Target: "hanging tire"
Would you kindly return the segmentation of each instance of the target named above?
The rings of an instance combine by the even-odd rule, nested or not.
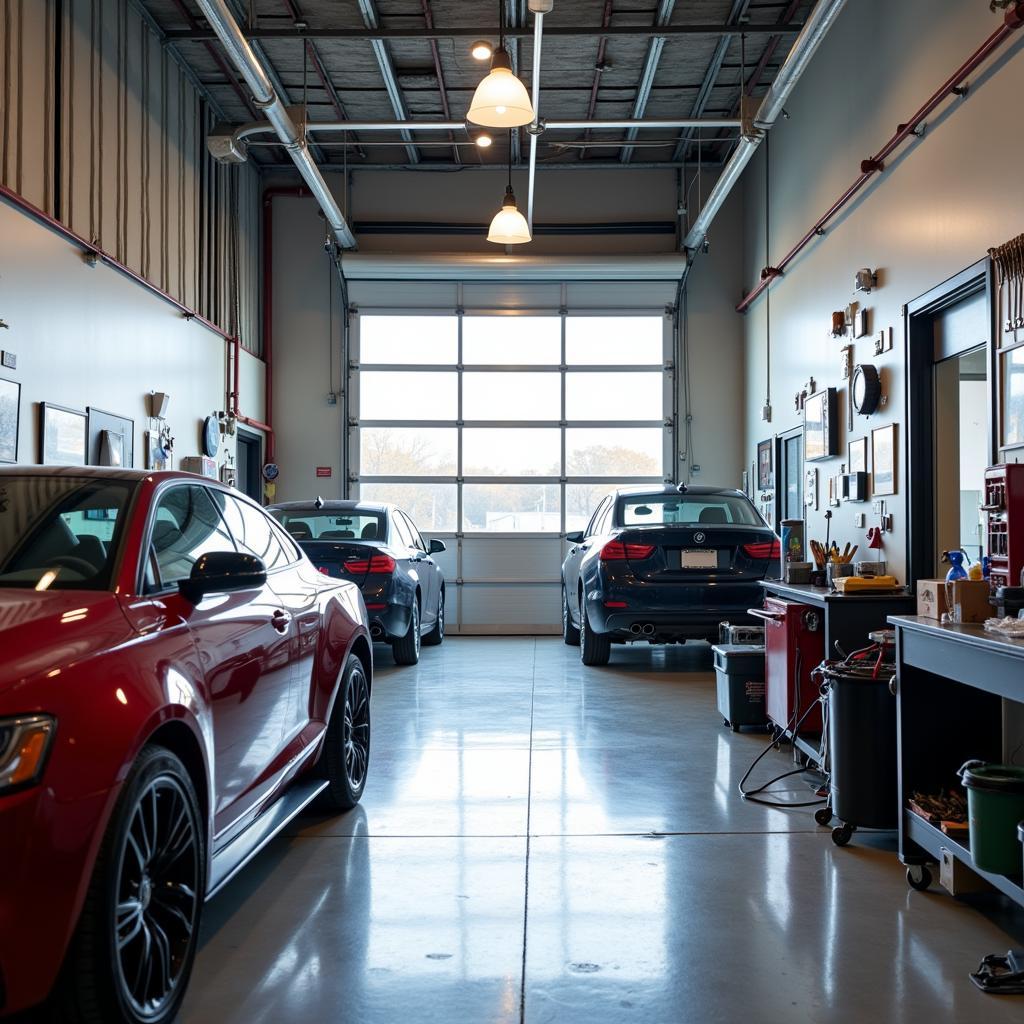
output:
[[[609,660],[611,644],[609,636],[605,634],[592,632],[585,606],[581,600],[580,633],[580,640],[581,660],[584,665],[591,666],[600,666],[607,665]]]
[[[422,638],[422,645],[427,646],[438,646],[442,644],[444,639],[445,601],[445,593],[444,588],[441,588],[438,604],[437,616],[434,628]]]
[[[562,634],[563,640],[566,645],[576,647],[580,646],[580,630],[572,624],[566,590],[563,583],[562,590]]]
[[[392,640],[391,645],[396,663],[402,665],[413,665],[418,662],[421,648],[419,603],[418,597],[412,605],[409,626],[404,636]]]
[[[179,758],[160,746],[145,747],[128,774],[104,837],[78,924],[52,1000],[59,1019],[82,1024],[163,1024],[175,1018],[185,994],[194,959],[206,884],[206,828],[192,781]]]
[[[338,812],[348,811],[358,803],[365,787],[369,761],[371,732],[370,713],[370,689],[365,667],[358,656],[351,655],[346,665],[324,740],[325,746],[318,766],[322,776],[328,780],[328,786],[319,799],[326,809]]]

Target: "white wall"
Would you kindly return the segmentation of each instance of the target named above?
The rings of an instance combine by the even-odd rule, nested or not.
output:
[[[762,295],[746,318],[746,462],[753,460],[757,440],[799,424],[792,396],[811,374],[820,385],[839,385],[840,342],[829,337],[829,315],[858,297],[871,309],[873,333],[893,327],[894,350],[874,358],[871,337],[854,342],[856,362],[874,362],[881,367],[888,406],[868,421],[858,417],[853,437],[888,422],[906,423],[902,305],[983,257],[987,249],[1022,231],[1024,217],[1000,170],[1018,166],[1024,156],[1024,136],[1011,128],[1010,102],[1024,87],[1023,35],[972,79],[967,97],[950,103],[930,119],[925,138],[901,149],[878,178],[790,268],[771,291],[773,423],[759,420],[765,392],[765,320],[768,303]],[[990,14],[987,4],[940,0],[861,0],[846,7],[786,106],[791,118],[778,123],[771,133],[771,255],[778,260],[858,175],[860,161],[877,151],[895,130],[998,25],[1001,14]],[[764,147],[745,174],[746,234],[745,291],[754,286],[764,262]],[[906,468],[901,428],[898,495],[887,500],[895,518],[895,533],[886,539],[886,557],[901,575],[905,570]],[[831,536],[863,543],[863,531],[853,527],[853,515],[871,505],[848,504],[837,510]],[[868,297],[853,295],[853,272],[864,266],[881,269],[881,286]],[[818,513],[809,515],[811,537],[824,534],[825,501]],[[823,475],[836,473],[845,457],[818,463]]]
[[[39,462],[38,402],[45,401],[85,410],[87,405],[134,420],[135,466],[144,466],[144,432],[147,426],[147,396],[152,389],[171,395],[168,416],[175,438],[175,467],[183,456],[200,454],[200,428],[203,417],[225,408],[226,346],[222,338],[196,322],[187,322],[178,309],[106,265],[88,266],[78,248],[8,204],[0,200],[0,316],[10,327],[0,333],[0,347],[17,355],[17,370],[0,369],[1,376],[21,383],[19,463]],[[262,362],[243,351],[241,368],[244,411],[253,418],[263,419]]]

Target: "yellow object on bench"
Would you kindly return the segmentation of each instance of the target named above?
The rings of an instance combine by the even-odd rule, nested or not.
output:
[[[839,577],[834,579],[834,584],[837,591],[843,593],[851,593],[881,591],[891,591],[900,588],[895,576],[886,575],[868,578],[859,576]]]

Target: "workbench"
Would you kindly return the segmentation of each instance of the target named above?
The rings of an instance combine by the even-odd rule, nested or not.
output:
[[[975,869],[966,838],[952,838],[907,808],[912,792],[934,793],[958,787],[957,769],[971,758],[993,763],[1002,763],[1002,699],[1024,701],[1024,642],[985,632],[981,624],[945,625],[933,619],[910,615],[890,617],[897,639],[898,757],[900,814],[899,856],[908,867],[908,880],[914,888],[926,888],[931,879],[926,863],[940,860],[943,848],[1017,903],[1024,906],[1024,891],[1020,876],[1008,877]]]
[[[817,587],[806,584],[790,584],[776,580],[764,580],[761,585],[767,595],[814,607],[821,611],[825,654],[826,659],[838,661],[853,651],[869,646],[868,634],[872,631],[886,628],[889,617],[913,612],[916,607],[916,596],[907,592],[885,593],[881,594],[865,592],[842,594],[825,587]],[[795,737],[787,731],[786,738],[793,742],[795,755],[798,751],[820,768],[825,767],[820,734],[802,732]]]

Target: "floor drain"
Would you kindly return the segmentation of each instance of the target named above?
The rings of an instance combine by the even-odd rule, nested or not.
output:
[[[594,973],[600,971],[600,965],[589,962],[574,962],[569,965],[571,970],[576,973]]]

